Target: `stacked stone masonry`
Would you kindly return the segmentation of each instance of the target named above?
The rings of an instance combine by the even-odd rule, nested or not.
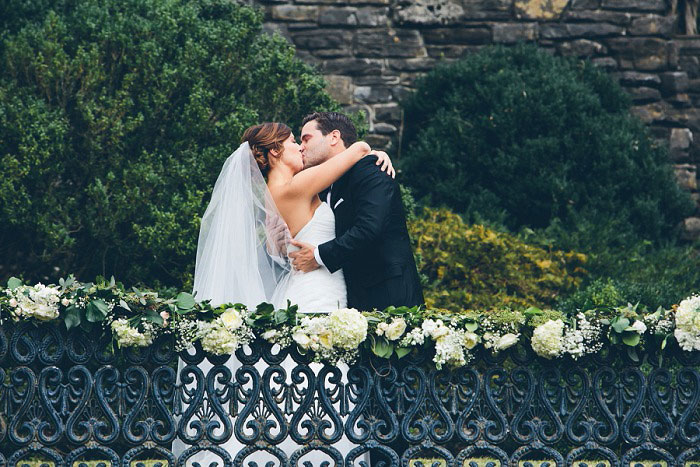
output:
[[[694,216],[685,220],[685,237],[691,240],[700,238],[700,194],[698,190],[698,167],[700,163],[700,36],[681,35],[683,18],[675,10],[672,0],[346,0],[257,0],[257,4],[266,10],[266,30],[279,32],[297,47],[298,54],[305,62],[315,65],[326,77],[329,91],[348,111],[364,111],[369,123],[368,142],[400,156],[402,111],[399,102],[410,91],[416,77],[434,67],[438,62],[458,59],[488,44],[511,44],[520,41],[530,41],[553,53],[590,59],[614,75],[633,98],[633,112],[649,125],[655,137],[669,146],[671,160],[681,185],[693,194],[697,207]]]

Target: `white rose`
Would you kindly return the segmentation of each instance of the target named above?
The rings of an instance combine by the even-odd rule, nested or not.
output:
[[[631,327],[637,332],[641,335],[642,334],[647,330],[647,326],[641,321],[638,320],[633,323]]]
[[[387,326],[386,332],[386,336],[388,340],[392,341],[397,339],[402,336],[406,329],[406,321],[402,318],[398,318],[393,320],[391,324]]]
[[[233,330],[237,329],[244,323],[238,311],[232,308],[228,308],[220,317],[220,318],[223,323],[228,329]]]
[[[17,299],[12,298],[9,302],[10,307],[17,307],[18,303],[16,300]]]
[[[436,340],[440,339],[440,338],[445,336],[449,333],[449,329],[445,326],[443,325],[441,321],[438,320],[438,325],[433,331],[431,334],[431,337]]]
[[[268,330],[261,335],[262,338],[269,341],[276,337],[277,335],[277,331],[275,330]]]
[[[464,345],[467,349],[471,350],[472,349],[479,343],[480,339],[480,338],[476,333],[470,332],[465,332],[464,339]]]
[[[64,307],[68,307],[70,304],[71,303],[69,299],[65,298],[64,297],[61,301],[61,303]]]
[[[378,336],[382,336],[387,330],[389,326],[387,323],[383,322],[377,325],[376,333]]]
[[[292,337],[295,342],[303,349],[308,349],[311,343],[311,338],[310,340],[309,336],[302,332],[295,332]]]
[[[500,338],[494,346],[495,351],[499,351],[504,350],[512,346],[518,342],[518,335],[512,333],[508,333],[500,337]]]
[[[46,305],[38,305],[35,309],[33,315],[34,318],[44,321],[52,320],[53,319],[58,318],[59,314],[57,309]]]

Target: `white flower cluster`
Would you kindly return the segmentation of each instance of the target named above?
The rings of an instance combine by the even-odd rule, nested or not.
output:
[[[273,344],[276,344],[280,346],[280,348],[285,348],[291,345],[294,341],[292,338],[292,326],[285,325],[278,329],[271,329],[266,331],[262,333],[260,337],[265,340]]]
[[[39,283],[34,286],[21,286],[6,292],[9,297],[10,313],[15,321],[21,319],[34,318],[41,321],[47,321],[55,319],[59,317],[59,305],[61,301],[59,288],[48,286]]]
[[[171,321],[170,328],[175,336],[174,350],[179,353],[188,349],[191,348],[199,333],[199,328],[198,321],[191,319],[184,319],[180,318],[175,321]]]
[[[332,338],[333,346],[346,350],[352,350],[357,349],[362,342],[366,339],[368,327],[367,319],[357,310],[345,308],[331,312],[328,318],[328,327],[332,334]]]
[[[131,326],[127,319],[122,318],[111,321],[111,328],[116,339],[117,343],[120,348],[127,347],[143,347],[152,344],[153,340],[153,336],[149,329],[144,330],[144,332],[140,332],[137,328]]]
[[[680,347],[685,351],[700,350],[700,295],[696,295],[687,298],[680,302],[675,314],[676,327],[674,335]]]
[[[478,343],[480,339],[478,335],[467,330],[459,329],[454,326],[445,326],[442,320],[437,320],[427,319],[422,324],[421,328],[423,337],[417,340],[413,335],[417,329],[412,330],[404,341],[408,344],[412,341],[424,341],[425,337],[430,337],[435,343],[435,355],[433,360],[437,369],[441,369],[445,365],[457,367],[466,365],[472,356],[469,350],[473,349]]]
[[[604,344],[600,338],[602,334],[602,327],[600,323],[596,321],[592,322],[587,319],[584,313],[579,312],[577,315],[576,329],[567,326],[563,337],[562,348],[562,353],[571,355],[575,360],[585,355],[598,352]]]
[[[234,308],[229,308],[214,320],[209,322],[203,321],[198,321],[198,329],[197,336],[200,340],[202,347],[205,351],[215,355],[233,354],[240,346],[248,343],[252,340],[254,336],[251,329],[245,324],[244,320],[245,316],[242,312]]]
[[[406,334],[404,337],[398,344],[402,347],[407,347],[414,346],[423,345],[425,340],[425,335],[423,329],[419,327],[416,327]]]
[[[565,324],[560,318],[556,320],[550,320],[538,326],[534,329],[531,341],[531,345],[536,354],[542,357],[550,359],[561,355],[563,348],[563,335]]]
[[[483,334],[484,344],[484,348],[491,349],[496,353],[509,348],[517,343],[520,337],[520,333],[508,333],[502,334],[487,332]]]
[[[403,335],[406,330],[407,326],[405,320],[402,318],[394,318],[391,323],[382,322],[378,324],[376,330],[376,334],[380,336],[384,335],[389,341],[394,341],[398,339]]]
[[[368,323],[366,318],[358,311],[354,309],[342,309],[331,312],[328,316],[305,316],[298,325],[292,329],[292,338],[301,350],[310,350],[316,353],[315,360],[325,360],[336,363],[341,360],[350,363],[356,358],[358,347],[367,338]]]
[[[483,337],[484,347],[491,350],[496,353],[508,349],[517,343],[521,335],[519,331],[521,325],[525,323],[525,318],[523,314],[518,313],[514,315],[515,320],[508,322],[504,322],[496,323],[487,317],[482,320],[481,327],[484,331]]]
[[[600,337],[602,333],[602,326],[597,322],[590,322],[583,313],[577,313],[575,328],[566,324],[560,319],[548,321],[534,328],[531,345],[536,354],[542,357],[550,359],[567,354],[577,359],[587,354],[595,353],[602,348],[603,343]]]

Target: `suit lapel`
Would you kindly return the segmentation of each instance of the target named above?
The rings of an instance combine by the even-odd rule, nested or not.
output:
[[[348,177],[345,173],[341,178],[334,183],[331,192],[331,208],[335,211],[336,205],[340,199],[345,197],[346,185],[347,185]]]

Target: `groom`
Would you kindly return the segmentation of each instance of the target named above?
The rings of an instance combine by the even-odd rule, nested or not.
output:
[[[291,240],[301,250],[290,253],[295,269],[305,272],[324,266],[332,273],[342,268],[346,282],[348,306],[366,311],[377,309],[382,310],[390,305],[399,306],[412,306],[422,304],[424,300],[418,274],[409,239],[399,185],[394,179],[378,169],[376,156],[371,155],[363,158],[327,190],[321,193],[322,200],[327,202],[334,211],[336,238],[317,246]],[[336,112],[318,112],[307,116],[303,121],[301,133],[301,145],[305,168],[317,165],[340,153],[358,139],[356,129],[347,116]]]

